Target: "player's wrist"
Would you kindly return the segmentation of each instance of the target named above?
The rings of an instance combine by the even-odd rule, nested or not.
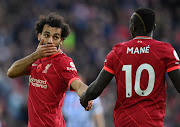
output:
[[[31,59],[34,61],[38,60],[39,58],[38,54],[35,52],[31,54]]]
[[[87,102],[85,95],[85,92],[83,92],[80,98],[80,102],[83,107],[86,108],[88,104],[88,100]]]

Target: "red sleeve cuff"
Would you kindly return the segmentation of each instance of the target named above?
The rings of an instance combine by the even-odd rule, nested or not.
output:
[[[114,71],[105,66],[104,65],[103,69],[108,72],[114,75]]]
[[[80,78],[74,77],[76,78],[72,78],[68,83],[68,87],[70,91],[74,91],[73,88],[72,90],[70,86],[71,84],[74,80],[80,80]]]
[[[180,66],[173,66],[175,67],[168,68],[166,72],[167,72],[167,73],[177,69],[180,69]]]

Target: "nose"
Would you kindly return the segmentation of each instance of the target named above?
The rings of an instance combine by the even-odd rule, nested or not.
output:
[[[53,38],[51,36],[48,40],[48,42],[52,42],[53,44]]]

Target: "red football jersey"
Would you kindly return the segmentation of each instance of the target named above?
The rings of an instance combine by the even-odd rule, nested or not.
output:
[[[70,86],[71,82],[79,78],[77,73],[76,68],[71,58],[67,57],[64,53],[58,53],[46,58],[39,59],[35,62],[28,68],[30,73],[29,80],[29,91],[28,104],[28,108],[29,120],[28,127],[65,127],[65,123],[63,117],[61,109],[64,101],[65,93]]]
[[[155,40],[149,37],[139,36],[127,42],[119,43],[113,47],[112,51],[107,55],[104,65],[103,69],[115,75],[116,82],[117,86],[117,99],[113,114],[115,127],[163,127],[163,119],[165,115],[166,90],[165,79],[165,73],[175,70],[180,68],[178,55],[174,49],[170,44]]]

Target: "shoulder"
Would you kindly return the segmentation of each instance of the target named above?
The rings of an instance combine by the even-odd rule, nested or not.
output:
[[[65,62],[73,61],[70,57],[63,53],[64,54],[59,54],[55,59],[54,57],[54,61],[57,62],[57,61],[60,62],[67,63]]]
[[[153,39],[154,44],[159,45],[162,47],[168,48],[173,46],[169,43],[167,42],[160,41]]]
[[[127,47],[131,41],[130,39],[130,41],[122,42],[117,43],[112,49],[113,50],[110,50],[116,54],[120,53],[123,49]]]
[[[112,49],[114,49],[114,50],[123,46],[125,42],[120,42],[115,45],[114,46]]]
[[[131,40],[123,42],[121,42],[117,43],[113,48],[114,49],[120,48],[125,46],[125,47],[131,43],[133,41]]]
[[[113,46],[112,50],[109,52],[107,56],[109,57],[113,57],[113,56],[118,54],[121,53],[124,48],[124,47],[128,47],[126,45],[127,42],[121,42],[117,43],[117,44]]]
[[[53,63],[54,65],[59,67],[64,70],[65,69],[68,67],[72,67],[75,68],[75,65],[73,61],[70,57],[63,53],[64,54],[60,54],[56,56],[53,60]]]
[[[169,43],[161,41],[157,41],[156,39],[156,45],[158,45],[158,47],[165,51],[170,51],[174,50],[173,46]]]

